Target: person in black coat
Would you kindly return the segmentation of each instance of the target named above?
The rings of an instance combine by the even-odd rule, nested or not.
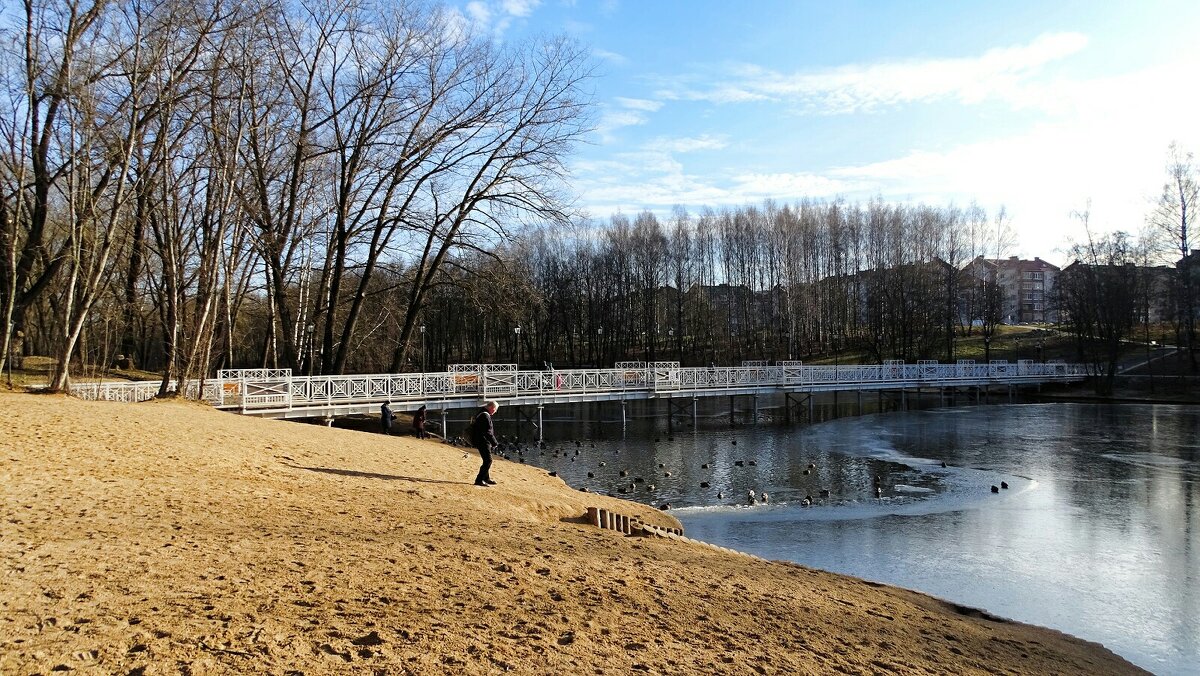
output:
[[[427,414],[427,408],[423,404],[414,414],[412,420],[412,426],[416,437],[420,439],[426,439],[428,435],[425,429]]]
[[[477,486],[485,486],[497,484],[490,478],[491,456],[491,449],[498,445],[498,441],[495,435],[492,417],[498,409],[498,403],[494,401],[486,401],[482,411],[476,416],[471,425],[470,432],[470,440],[479,452],[482,460],[481,466],[474,483]]]
[[[390,435],[395,417],[390,407],[389,402],[386,402],[381,405],[381,419],[380,419],[382,431],[385,435]]]

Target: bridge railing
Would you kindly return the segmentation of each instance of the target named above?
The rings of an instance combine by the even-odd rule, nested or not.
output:
[[[955,364],[889,362],[873,365],[804,366],[798,362],[783,362],[774,366],[757,366],[680,368],[677,362],[625,364],[622,368],[521,371],[514,365],[456,365],[452,370],[437,373],[375,374],[333,376],[292,376],[290,370],[262,369],[220,372],[221,378],[186,383],[185,394],[220,406],[246,409],[279,408],[411,400],[558,394],[581,395],[606,393],[721,390],[766,387],[893,384],[900,385],[988,381],[1028,382],[1088,376],[1086,365],[1023,360],[1015,364],[1003,361],[980,364],[965,360]],[[133,402],[154,398],[159,391],[160,381],[81,383],[72,385],[72,393],[83,398]]]

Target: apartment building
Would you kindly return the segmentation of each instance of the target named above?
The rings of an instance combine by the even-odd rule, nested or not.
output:
[[[1004,259],[986,259],[981,256],[968,263],[966,273],[979,281],[994,283],[999,287],[1002,296],[1000,317],[1002,322],[1008,324],[1031,323],[1052,323],[1058,321],[1058,314],[1051,303],[1052,293],[1060,268],[1037,257],[1032,260],[1021,259],[1015,256]]]

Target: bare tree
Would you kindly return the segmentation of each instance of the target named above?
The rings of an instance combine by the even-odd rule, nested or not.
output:
[[[1159,232],[1167,243],[1167,250],[1175,253],[1179,257],[1174,262],[1177,266],[1176,292],[1180,342],[1186,347],[1193,372],[1198,368],[1196,348],[1196,261],[1192,251],[1193,237],[1191,223],[1200,205],[1200,182],[1192,153],[1184,151],[1173,142],[1168,149],[1167,176],[1160,198],[1149,218],[1150,225]]]
[[[1136,262],[1137,251],[1127,233],[1117,232],[1103,238],[1094,238],[1089,225],[1090,213],[1083,211],[1075,214],[1087,238],[1085,242],[1072,247],[1071,253],[1076,260],[1060,274],[1059,290],[1062,308],[1076,332],[1082,358],[1093,364],[1097,378],[1095,382],[1097,392],[1106,395],[1112,394],[1122,343],[1135,330],[1141,315],[1141,287],[1144,281]]]

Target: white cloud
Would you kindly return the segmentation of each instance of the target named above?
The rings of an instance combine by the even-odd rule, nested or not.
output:
[[[724,139],[705,134],[697,137],[690,137],[670,138],[662,137],[654,139],[646,144],[645,149],[669,152],[684,153],[705,150],[718,150],[726,148],[728,144]]]
[[[617,65],[626,65],[629,63],[629,59],[621,54],[598,48],[593,48],[592,53],[595,57],[605,60]]]
[[[477,29],[484,31],[498,37],[503,35],[516,19],[524,20],[531,16],[534,10],[541,4],[541,0],[472,0],[465,5],[466,15]]]
[[[849,181],[811,173],[777,173],[771,174],[753,173],[733,176],[734,186],[730,192],[742,195],[741,201],[754,201],[760,199],[771,198],[784,201],[793,200],[803,197],[828,197],[861,190],[865,187],[862,183]]]
[[[540,0],[502,0],[500,4],[504,11],[511,16],[522,17],[528,17],[536,7],[540,5]]]
[[[601,143],[607,144],[615,140],[614,132],[620,128],[647,124],[649,120],[648,113],[656,112],[663,106],[661,102],[643,99],[622,97],[614,97],[614,105],[603,106],[595,130]]]
[[[466,12],[470,19],[477,24],[483,25],[487,25],[491,18],[491,12],[485,2],[473,1],[466,4]]]
[[[977,201],[992,209],[1006,205],[1020,238],[1018,249],[1025,254],[1047,257],[1085,236],[1070,215],[1091,201],[1092,226],[1099,232],[1121,230],[1137,234],[1162,184],[1167,144],[1176,139],[1188,149],[1200,149],[1200,133],[1191,117],[1200,106],[1200,93],[1173,86],[1186,78],[1191,66],[1183,61],[1123,75],[1071,83],[1049,83],[1041,93],[1030,91],[1030,105],[1040,105],[1040,100],[1051,101],[1058,114],[1047,118],[1030,130],[1002,138],[985,139],[943,150],[915,150],[902,157],[863,165],[832,168],[826,173],[833,178],[864,185],[888,198],[909,198],[937,203]]]
[[[623,127],[642,125],[649,120],[643,112],[634,110],[622,110],[606,109],[601,113],[595,129],[601,143],[608,143],[614,140],[613,132]]]
[[[615,101],[624,108],[629,109],[650,112],[654,112],[658,110],[663,106],[662,102],[643,99],[620,97],[615,97]]]
[[[1028,44],[991,50],[973,57],[913,60],[850,65],[818,71],[786,74],[751,64],[743,64],[731,68],[715,82],[693,85],[699,78],[693,75],[677,78],[685,83],[684,87],[667,86],[658,94],[664,98],[730,103],[757,101],[779,101],[794,102],[815,112],[842,113],[869,111],[905,103],[949,99],[967,103],[978,103],[987,99],[1017,96],[1019,89],[1046,65],[1077,53],[1087,45],[1087,38],[1077,33],[1045,34]]]

